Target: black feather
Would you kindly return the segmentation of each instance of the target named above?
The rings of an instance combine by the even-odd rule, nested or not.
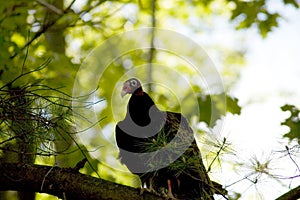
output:
[[[128,104],[125,119],[117,124],[115,132],[117,145],[119,149],[121,162],[126,165],[129,170],[140,177],[142,184],[160,193],[167,193],[169,188],[176,199],[213,199],[214,189],[203,164],[200,152],[194,138],[193,132],[185,118],[180,113],[166,112],[160,111],[147,93],[143,92],[138,95],[133,92]],[[168,187],[168,182],[172,184]]]

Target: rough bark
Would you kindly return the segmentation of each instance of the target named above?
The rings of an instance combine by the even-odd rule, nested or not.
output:
[[[13,87],[9,86],[9,90],[10,98],[12,105],[14,105],[11,113],[10,113],[12,118],[10,127],[13,132],[16,139],[16,146],[18,154],[18,162],[25,164],[33,164],[35,159],[36,153],[36,144],[35,139],[36,137],[33,130],[34,130],[33,120],[31,114],[31,110],[30,110],[33,100],[27,96],[27,90],[17,87]],[[18,196],[20,200],[35,200],[35,193],[30,192],[26,191],[18,192]]]
[[[72,168],[63,168],[47,166],[16,163],[0,163],[0,191],[12,190],[21,191],[45,193],[66,199],[87,199],[94,200],[92,199],[103,200],[133,199],[140,200],[162,200],[163,198],[151,193],[145,191],[140,195],[140,189],[137,189],[121,185],[101,179],[82,174]]]
[[[299,199],[300,197],[300,186],[299,186],[295,188],[282,195],[275,200],[292,200]]]

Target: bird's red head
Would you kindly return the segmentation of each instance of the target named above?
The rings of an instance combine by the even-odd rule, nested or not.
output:
[[[139,80],[135,78],[132,78],[124,82],[123,87],[121,94],[121,97],[123,97],[127,94],[133,94],[135,91],[137,95],[139,95],[143,94],[143,93],[140,81]]]

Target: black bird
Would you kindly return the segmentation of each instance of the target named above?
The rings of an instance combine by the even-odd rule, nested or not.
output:
[[[131,78],[124,83],[121,95],[123,97],[127,94],[132,94],[127,106],[127,112],[124,120],[119,122],[116,126],[115,132],[117,145],[119,149],[119,156],[122,163],[126,165],[129,170],[140,177],[142,185],[155,192],[166,195],[175,199],[189,199],[193,200],[200,199],[213,199],[213,194],[219,193],[209,178],[202,160],[200,152],[195,140],[193,132],[185,118],[179,113],[159,110],[153,101],[147,93],[143,91],[140,81],[135,78]],[[219,189],[223,186],[217,185]]]

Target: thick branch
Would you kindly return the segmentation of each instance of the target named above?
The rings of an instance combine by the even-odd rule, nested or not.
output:
[[[51,194],[61,198],[66,197],[69,199],[92,199],[105,200],[132,199],[162,200],[162,198],[146,191],[141,195],[139,189],[132,188],[86,175],[82,174],[71,168],[63,168],[47,166],[12,163],[0,163],[0,191],[12,190],[21,191],[28,191]]]
[[[276,199],[277,200],[292,200],[299,199],[300,197],[300,186],[297,187],[289,191]]]

